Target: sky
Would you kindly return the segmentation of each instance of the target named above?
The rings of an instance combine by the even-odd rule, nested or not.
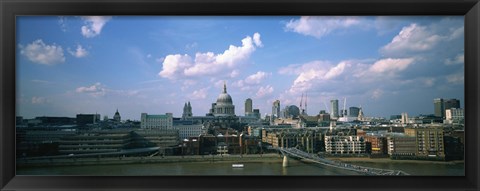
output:
[[[245,99],[253,99],[253,107],[260,109],[262,116],[271,113],[273,101],[280,100],[282,109],[288,105],[307,105],[306,110],[309,115],[316,115],[321,110],[331,111],[330,100],[338,98],[340,108],[361,107],[366,117],[387,117],[405,112],[412,116],[434,113],[433,98],[454,98],[459,100],[464,108],[464,16],[289,16],[77,16],[18,16],[16,28],[16,109],[17,115],[28,119],[38,116],[53,116],[74,117],[78,114],[97,113],[112,118],[117,108],[123,119],[139,120],[142,112],[153,114],[173,113],[174,117],[181,117],[185,102],[190,102],[194,116],[204,116],[222,91],[224,82],[234,102],[236,115],[243,116]]]

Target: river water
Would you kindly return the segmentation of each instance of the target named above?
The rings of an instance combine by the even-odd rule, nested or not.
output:
[[[158,163],[136,164],[97,165],[81,166],[26,167],[17,168],[17,175],[88,175],[111,176],[149,176],[154,175],[158,176],[187,175],[289,175],[293,176],[300,175],[314,176],[337,175],[360,175],[355,172],[314,164],[306,163],[298,161],[290,161],[288,167],[282,167],[282,162],[256,162],[244,163],[244,168],[232,168],[232,162],[217,162],[211,163],[205,162],[183,163]],[[351,163],[353,164],[377,168],[403,170],[411,175],[430,176],[464,176],[464,164],[434,164],[394,163]]]

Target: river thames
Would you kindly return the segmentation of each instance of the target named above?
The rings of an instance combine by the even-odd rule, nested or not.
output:
[[[60,166],[17,167],[17,175],[61,175],[116,176],[169,176],[192,175],[208,176],[229,175],[269,175],[307,176],[356,175],[363,175],[356,172],[315,164],[290,159],[288,167],[282,167],[282,162],[277,160],[268,162],[245,162],[243,168],[232,168],[232,164],[237,163],[230,161],[206,162],[191,162],[169,163],[152,163],[130,164],[92,165]],[[388,163],[362,162],[352,162],[349,164],[362,165],[360,166],[401,170],[411,175],[420,176],[464,176],[464,163],[449,163],[427,162],[423,161],[419,163],[400,162]]]

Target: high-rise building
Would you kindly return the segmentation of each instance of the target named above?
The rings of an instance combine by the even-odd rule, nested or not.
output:
[[[408,124],[409,123],[408,114],[405,112],[401,114],[401,123],[404,124]]]
[[[357,117],[359,116],[360,108],[358,107],[350,107],[349,109],[350,117]]]
[[[446,123],[452,124],[453,123],[464,123],[464,109],[460,108],[449,108],[451,109],[446,109]]]
[[[338,119],[339,115],[338,99],[337,101],[336,99],[334,100],[329,101],[331,102],[331,110],[332,108],[331,117],[333,119]]]
[[[280,117],[280,102],[281,101],[277,100],[273,102],[272,110],[272,114],[271,119],[273,120]]]
[[[444,108],[445,110],[453,108],[460,108],[460,101],[457,99],[448,99],[444,100]]]
[[[444,103],[442,98],[435,98],[434,101],[434,115],[437,117],[442,117],[442,118],[444,117],[445,109]]]
[[[245,101],[245,116],[251,116],[253,113],[253,105],[252,100],[251,98],[247,98]]]

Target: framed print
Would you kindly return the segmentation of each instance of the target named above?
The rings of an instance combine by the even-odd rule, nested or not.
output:
[[[299,190],[320,189],[342,190],[379,188],[407,190],[442,189],[474,190],[478,188],[478,127],[478,1],[458,2],[451,1],[389,2],[267,1],[208,1],[200,2],[184,1],[168,2],[160,1],[50,2],[2,1],[2,145],[2,190],[48,189],[85,190],[92,189],[130,189],[134,190],[163,189],[184,190],[201,189],[232,189]]]

